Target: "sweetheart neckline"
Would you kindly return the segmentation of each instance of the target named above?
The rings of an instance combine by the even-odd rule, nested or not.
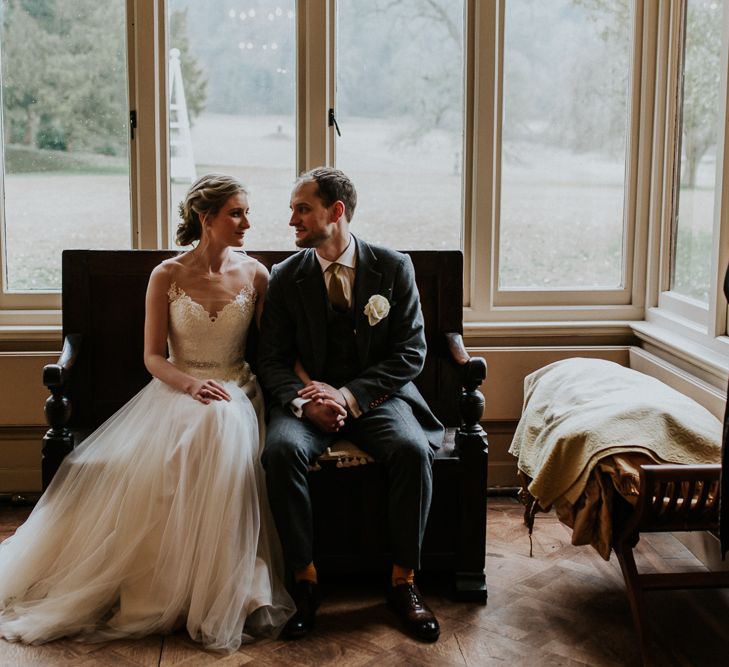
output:
[[[177,299],[173,299],[172,302],[180,298],[186,298],[192,304],[201,310],[207,317],[209,321],[213,323],[219,320],[223,312],[229,307],[237,303],[239,298],[245,293],[255,293],[254,288],[250,285],[244,285],[239,291],[234,298],[224,304],[222,308],[218,309],[214,315],[200,303],[194,300],[183,288],[179,287],[176,282],[172,282],[168,290],[168,296],[171,292],[177,295]]]

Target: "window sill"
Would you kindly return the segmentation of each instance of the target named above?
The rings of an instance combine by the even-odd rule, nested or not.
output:
[[[535,344],[578,344],[582,342],[586,344],[626,344],[635,341],[630,321],[611,321],[562,321],[508,322],[464,322],[464,340],[467,347],[524,345],[531,342]]]
[[[642,342],[645,349],[702,379],[716,387],[725,391],[729,374],[729,337],[723,336],[712,339],[706,338],[706,344],[654,322],[643,321],[630,324],[635,334]]]
[[[704,335],[701,341],[661,323],[646,321],[631,321],[558,322],[510,322],[500,323],[484,322],[464,323],[464,340],[467,347],[522,346],[526,345],[547,347],[585,345],[603,345],[636,344],[713,386],[725,391],[729,372],[729,337],[724,336],[710,339]]]
[[[62,331],[60,310],[2,310],[0,314],[0,343],[9,341],[34,343],[41,342],[53,343],[54,348],[60,348]]]
[[[634,344],[638,338],[644,347],[670,362],[704,379],[713,385],[725,389],[729,371],[729,337],[717,337],[708,344],[703,344],[654,321],[623,321],[497,322],[464,322],[464,342],[468,348],[481,347],[533,345],[543,346],[576,345]],[[0,311],[0,341],[7,350],[7,343],[16,343],[12,347],[20,351],[24,342],[28,343],[29,348],[36,349],[39,343],[50,343],[53,349],[60,349],[62,332],[60,311],[17,311]]]

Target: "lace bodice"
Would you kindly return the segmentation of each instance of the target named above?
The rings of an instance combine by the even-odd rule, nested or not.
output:
[[[247,335],[254,312],[257,295],[252,285],[243,287],[236,297],[214,315],[207,310],[173,282],[168,291],[169,303],[169,325],[168,340],[170,360],[177,367],[195,377],[238,381],[241,385],[246,383],[251,374],[244,357]]]

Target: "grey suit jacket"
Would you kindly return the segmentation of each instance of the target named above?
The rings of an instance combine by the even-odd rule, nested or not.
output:
[[[435,449],[441,446],[444,428],[434,416],[412,381],[422,371],[426,350],[423,319],[411,260],[407,255],[355,239],[357,247],[357,263],[354,285],[354,304],[357,347],[362,373],[346,385],[356,399],[363,413],[375,408],[392,396],[398,396],[410,405],[428,440]],[[313,249],[305,249],[276,265],[272,269],[261,325],[258,374],[270,401],[287,407],[304,385],[293,370],[297,357],[313,379],[321,377],[327,349],[327,299],[323,275]],[[384,296],[390,303],[389,315],[372,327],[363,309],[371,296],[376,294]]]

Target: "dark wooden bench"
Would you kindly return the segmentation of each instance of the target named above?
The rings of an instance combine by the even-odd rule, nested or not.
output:
[[[424,315],[428,352],[424,369],[416,383],[438,418],[449,428],[446,440],[434,463],[434,495],[424,542],[422,564],[424,570],[453,573],[457,598],[486,602],[487,593],[484,573],[488,447],[486,436],[479,424],[485,403],[478,388],[487,373],[484,359],[469,357],[462,342],[462,254],[457,251],[411,251]],[[45,366],[42,380],[51,393],[45,408],[50,429],[44,437],[42,467],[44,489],[48,485],[64,456],[80,441],[129,400],[151,379],[143,363],[144,298],[149,275],[155,266],[175,253],[171,251],[121,251],[65,250],[62,263],[63,350],[57,363]],[[315,559],[321,572],[386,571],[390,563],[386,515],[387,482],[381,467],[375,464],[344,468],[325,461],[309,478],[315,510]],[[267,268],[289,256],[290,252],[252,252]],[[251,332],[247,357],[254,366],[256,334]]]

